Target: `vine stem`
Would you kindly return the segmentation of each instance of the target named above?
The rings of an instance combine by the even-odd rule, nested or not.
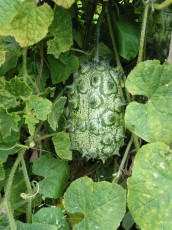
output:
[[[124,73],[124,70],[121,64],[120,58],[118,52],[115,40],[113,35],[113,31],[111,22],[110,17],[108,10],[107,10],[106,14],[107,18],[108,26],[111,39],[114,52],[117,65],[117,67],[122,74],[123,76],[124,81],[126,81],[126,77]],[[125,92],[127,99],[128,104],[130,101],[131,103],[131,100],[130,95],[126,89],[125,87]]]
[[[27,57],[26,56],[27,50],[25,47],[23,50],[23,65],[22,63],[23,71],[23,77],[25,83],[27,79]]]
[[[129,154],[130,149],[133,142],[134,136],[135,135],[132,135],[126,149],[120,165],[118,171],[115,176],[112,182],[113,182],[117,183],[120,179],[121,178],[124,167]]]
[[[142,26],[141,30],[140,43],[140,44],[138,56],[137,63],[138,65],[141,61],[142,63],[143,55],[143,54],[145,42],[146,28],[148,15],[149,9],[149,4],[150,6],[149,2],[147,3],[146,4],[144,9],[143,18]]]
[[[10,228],[13,230],[17,230],[14,217],[11,204],[11,195],[12,187],[14,176],[18,166],[22,159],[26,150],[24,149],[23,149],[18,152],[18,156],[10,172],[10,174],[6,185],[5,194],[5,202],[7,213],[8,218],[9,220]]]
[[[29,178],[25,162],[24,158],[24,154],[21,159],[21,164],[24,177],[24,178],[26,185],[28,194],[29,193],[33,190],[32,189]],[[31,211],[32,203],[32,198],[28,198],[27,204],[26,215],[27,223],[31,223],[31,213],[32,215]]]
[[[110,17],[108,10],[106,12],[107,19],[109,30],[110,35],[111,39],[114,52],[116,61],[117,62],[117,66],[119,70],[123,73],[124,73],[123,67],[122,67],[119,56],[115,40],[113,35],[113,31],[111,22]]]

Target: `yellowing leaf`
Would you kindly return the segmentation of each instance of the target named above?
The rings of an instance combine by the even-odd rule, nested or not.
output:
[[[53,19],[53,10],[46,4],[41,5],[43,6],[37,7],[35,4],[33,0],[31,0],[23,3],[21,8],[19,12],[17,13],[13,19],[10,24],[9,24],[1,30],[2,35],[9,35],[14,36],[16,40],[20,45],[22,47],[26,47],[38,42],[45,37],[48,31],[48,28],[51,23]]]
[[[16,15],[19,11],[22,5],[22,3],[26,0],[7,0],[3,1],[5,0],[0,0],[0,27],[1,29],[11,22]],[[1,31],[0,33],[1,35]]]

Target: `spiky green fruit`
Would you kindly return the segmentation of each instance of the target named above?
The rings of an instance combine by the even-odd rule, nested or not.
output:
[[[69,87],[68,102],[68,124],[72,147],[72,149],[77,150],[82,153],[82,155],[88,157],[86,158],[100,159],[104,162],[109,157],[118,153],[119,148],[123,145],[124,135],[124,111],[123,107],[124,103],[122,99],[122,93],[119,81],[119,71],[111,67],[106,62],[97,63],[93,63],[85,64],[81,66],[80,70],[76,73],[73,84]]]

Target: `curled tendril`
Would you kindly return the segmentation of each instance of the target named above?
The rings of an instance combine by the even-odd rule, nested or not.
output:
[[[39,190],[39,185],[37,181],[32,181],[32,184],[31,182],[33,189],[31,193],[22,193],[21,192],[20,197],[22,197],[24,199],[28,199],[33,198],[38,194]],[[37,191],[34,193],[32,193],[35,189]]]

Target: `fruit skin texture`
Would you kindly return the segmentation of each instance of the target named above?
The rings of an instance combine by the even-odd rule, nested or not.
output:
[[[98,63],[96,62],[92,62],[81,66],[80,70],[75,75],[73,84],[69,86],[68,103],[68,123],[69,133],[71,140],[72,149],[81,152],[82,156],[86,156],[87,159],[93,158],[94,159],[100,159],[104,162],[109,157],[118,153],[119,148],[123,145],[124,135],[124,111],[123,107],[124,103],[122,100],[122,93],[119,81],[119,71],[111,67],[105,62]]]

